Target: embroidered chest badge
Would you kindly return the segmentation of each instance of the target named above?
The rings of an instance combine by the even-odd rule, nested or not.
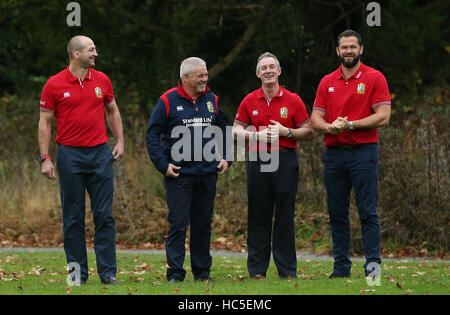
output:
[[[280,110],[280,117],[283,118],[287,118],[288,116],[288,109],[286,107],[282,107]]]
[[[102,98],[102,91],[100,87],[96,87],[95,89],[95,93],[97,97],[98,98]]]
[[[363,83],[359,83],[357,87],[357,93],[362,95],[363,94],[365,93],[365,84]]]
[[[207,102],[207,107],[209,111],[210,112],[214,112],[214,108],[212,102],[210,101]]]

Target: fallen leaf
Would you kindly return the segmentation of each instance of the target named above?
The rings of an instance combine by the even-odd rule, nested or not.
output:
[[[134,282],[138,282],[146,280],[143,278],[136,278],[132,276],[131,275],[129,279]]]
[[[376,290],[374,289],[367,289],[365,290],[361,290],[360,293],[362,295],[366,293],[367,292],[376,292]]]
[[[224,237],[220,237],[216,239],[216,242],[223,245],[227,242],[227,239]]]

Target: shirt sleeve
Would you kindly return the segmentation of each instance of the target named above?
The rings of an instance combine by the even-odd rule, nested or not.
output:
[[[295,94],[297,99],[296,104],[297,104],[294,118],[296,127],[299,128],[303,126],[305,124],[310,121],[310,118],[305,105],[301,98],[296,94]]]
[[[113,89],[112,84],[108,76],[105,75],[106,86],[106,90],[104,94],[104,104],[107,105],[111,103],[114,99],[114,93]]]
[[[387,82],[385,77],[380,72],[380,74],[374,82],[375,86],[374,87],[374,91],[372,97],[371,103],[372,109],[376,108],[377,106],[384,105],[391,105],[391,98]]]
[[[313,107],[313,110],[317,110],[321,111],[326,112],[327,108],[326,95],[325,90],[326,92],[326,84],[325,79],[322,79],[320,83],[319,84],[317,91],[316,96]]]
[[[166,106],[163,100],[160,98],[157,102],[154,110],[150,118],[147,130],[146,137],[146,144],[149,156],[151,160],[155,166],[162,174],[166,173],[169,163],[169,161],[164,152],[163,148],[161,144],[161,135],[166,126],[168,121],[167,116]]]
[[[247,101],[246,103],[247,98],[244,98],[244,99],[239,106],[237,113],[235,117],[235,123],[236,123],[245,127],[249,126],[251,123],[250,117],[248,113],[247,106]]]
[[[49,79],[45,85],[41,94],[40,103],[40,110],[43,111],[50,112],[54,112],[56,108],[56,104],[52,90],[51,84]]]

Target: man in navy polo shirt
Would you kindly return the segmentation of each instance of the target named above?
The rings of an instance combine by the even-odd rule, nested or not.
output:
[[[271,249],[273,244],[273,255],[279,277],[284,278],[296,277],[297,261],[296,257],[294,220],[295,202],[299,178],[299,167],[296,152],[298,141],[311,139],[314,134],[306,107],[299,96],[280,86],[278,80],[281,73],[281,68],[278,60],[275,55],[267,52],[259,56],[256,68],[256,75],[261,81],[262,87],[248,94],[240,104],[234,121],[233,132],[236,136],[249,140],[250,157],[247,166],[248,222],[248,271],[252,278],[265,278],[270,260]],[[265,160],[262,156],[270,150],[272,157],[279,154],[279,166],[271,171],[264,171]],[[256,155],[256,161],[251,159],[251,155]],[[273,231],[272,235],[272,221],[274,216]]]
[[[334,270],[330,277],[349,277],[351,268],[350,253],[350,231],[349,212],[350,192],[353,187],[361,223],[363,248],[366,259],[365,270],[366,276],[372,273],[372,269],[381,263],[380,234],[380,226],[377,211],[378,140],[377,127],[388,125],[391,111],[391,98],[386,80],[382,73],[363,64],[360,59],[363,52],[361,36],[356,31],[348,30],[338,35],[336,52],[342,63],[337,70],[325,76],[319,84],[311,118],[313,127],[324,134],[324,144],[326,148],[323,158],[324,168],[324,180],[327,192],[328,209],[332,232],[334,263]]]
[[[49,79],[43,89],[40,104],[40,116],[38,133],[42,174],[51,179],[56,179],[55,169],[49,154],[51,136],[52,122],[56,116],[57,131],[55,141],[58,145],[56,164],[59,175],[63,220],[64,247],[68,264],[75,263],[80,265],[80,275],[71,276],[76,283],[85,284],[88,277],[88,269],[85,239],[85,192],[89,192],[95,227],[94,247],[96,255],[98,273],[102,282],[106,284],[117,284],[116,276],[117,268],[115,242],[116,234],[114,218],[112,214],[113,192],[113,160],[120,160],[124,153],[124,141],[121,116],[115,100],[111,82],[104,73],[92,69],[95,65],[95,59],[98,55],[93,40],[84,36],[75,36],[69,42],[67,47],[70,63],[68,67]],[[117,142],[112,151],[107,144],[108,139],[105,126],[105,112],[109,127]]]
[[[210,253],[211,223],[216,188],[217,176],[226,173],[232,160],[227,157],[226,134],[227,118],[218,104],[218,97],[207,87],[208,75],[206,64],[201,58],[191,57],[182,62],[180,68],[180,81],[178,86],[165,92],[158,100],[149,122],[146,138],[147,147],[150,158],[157,169],[164,175],[165,190],[169,212],[168,218],[170,227],[166,244],[166,254],[169,267],[166,274],[168,281],[175,282],[184,280],[186,272],[183,267],[185,256],[185,244],[187,228],[190,224],[190,249],[192,270],[195,280],[203,281],[209,279],[212,260]]]

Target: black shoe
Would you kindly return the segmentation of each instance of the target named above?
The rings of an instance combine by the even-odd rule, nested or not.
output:
[[[351,276],[349,275],[340,275],[333,273],[329,276],[329,279],[340,278],[348,278]]]
[[[109,278],[101,279],[102,284],[111,285],[118,285],[117,279],[114,277],[107,277]]]

